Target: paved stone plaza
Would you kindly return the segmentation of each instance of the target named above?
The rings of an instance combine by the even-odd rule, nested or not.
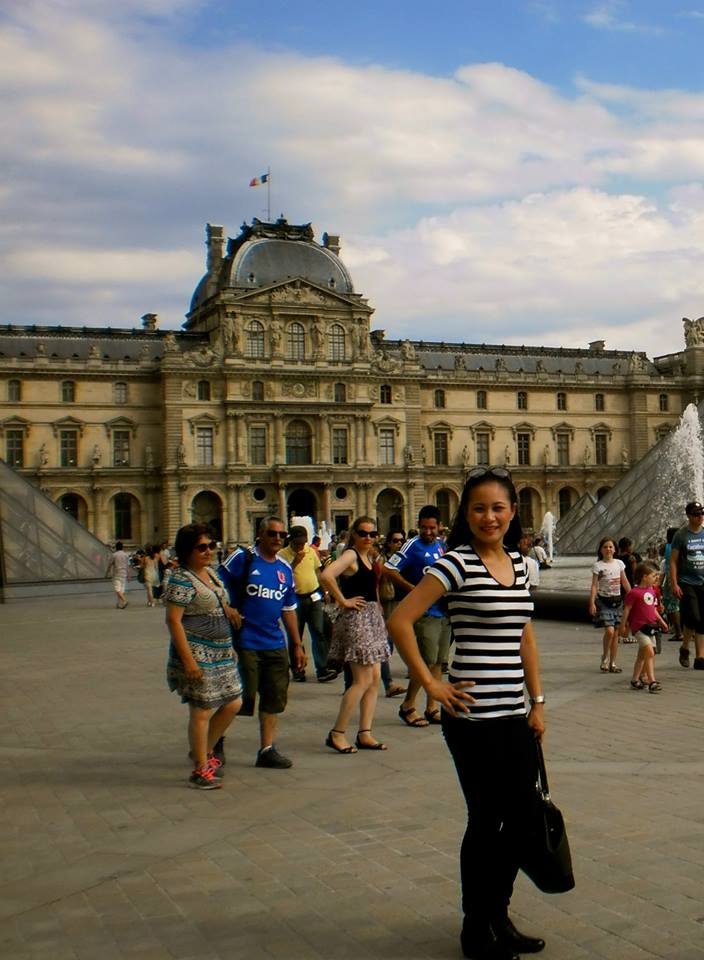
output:
[[[142,590],[133,587],[127,611],[114,610],[110,596],[10,604],[0,608],[0,631],[3,641],[3,821],[0,957],[15,960],[266,960],[336,960],[344,958],[457,958],[459,929],[457,863],[465,811],[438,728],[412,730],[397,719],[398,700],[380,699],[375,733],[389,744],[389,752],[338,756],[322,746],[337,710],[341,683],[292,685],[290,705],[281,725],[280,746],[296,760],[290,772],[254,769],[257,729],[252,719],[236,720],[229,739],[225,789],[208,793],[186,789],[185,709],[164,685],[165,630],[162,610],[145,608]],[[666,958],[672,960],[704,959],[704,822],[702,736],[703,674],[679,668],[675,643],[667,643],[657,665],[664,692],[657,696],[627,688],[634,646],[622,647],[623,675],[599,673],[600,634],[589,626],[539,621],[549,729],[546,748],[555,799],[567,815],[577,878],[577,890],[558,897],[542,895],[520,876],[512,910],[520,925],[547,938],[546,960]]]

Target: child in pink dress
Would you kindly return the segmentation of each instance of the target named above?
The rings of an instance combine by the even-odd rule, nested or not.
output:
[[[625,598],[625,609],[620,631],[622,636],[627,635],[629,627],[638,643],[638,650],[630,685],[632,689],[642,690],[645,686],[640,674],[645,674],[649,691],[654,694],[660,691],[661,687],[654,674],[654,647],[656,636],[659,630],[667,631],[667,625],[658,611],[658,592],[656,586],[659,576],[658,567],[653,563],[646,561],[637,565],[634,574],[634,578],[637,585],[628,592]]]

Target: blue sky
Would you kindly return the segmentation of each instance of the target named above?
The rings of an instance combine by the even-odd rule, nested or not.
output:
[[[681,317],[704,314],[704,92],[698,67],[704,32],[704,3],[503,1],[387,2],[212,3],[198,0],[6,0],[0,18],[0,93],[6,106],[0,147],[0,322],[132,326],[145,311],[159,313],[163,326],[179,327],[204,264],[204,223],[221,223],[235,236],[241,222],[264,214],[266,191],[247,187],[250,178],[272,166],[272,213],[342,235],[342,254],[358,290],[377,308],[373,322],[390,336],[572,346],[603,337],[609,346],[663,353],[682,348]]]

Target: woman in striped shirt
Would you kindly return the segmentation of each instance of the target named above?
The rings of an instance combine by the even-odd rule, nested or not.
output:
[[[470,471],[448,540],[448,552],[434,564],[418,585],[404,598],[388,622],[389,633],[413,676],[442,707],[442,727],[468,807],[468,824],[462,844],[460,858],[464,920],[460,942],[465,956],[474,960],[512,960],[519,954],[542,951],[545,941],[519,933],[509,919],[508,908],[519,865],[521,841],[528,828],[528,815],[536,798],[537,758],[534,741],[544,733],[543,703],[537,649],[530,618],[533,608],[528,590],[526,570],[516,546],[520,535],[516,493],[508,469],[479,467]],[[435,680],[420,656],[412,626],[428,607],[442,597],[446,599],[455,645],[448,681]],[[523,695],[526,686],[532,707],[528,713]]]

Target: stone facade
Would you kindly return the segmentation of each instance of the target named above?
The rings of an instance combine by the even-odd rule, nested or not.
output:
[[[258,518],[270,512],[309,514],[340,530],[361,512],[372,516],[384,533],[392,523],[412,527],[420,505],[435,501],[449,519],[455,509],[467,470],[478,463],[508,464],[516,480],[524,523],[536,527],[547,509],[560,516],[587,491],[594,495],[609,487],[675,423],[687,402],[700,400],[704,375],[704,320],[685,321],[685,349],[650,361],[641,351],[610,351],[598,340],[582,350],[553,347],[514,347],[389,339],[371,327],[372,307],[355,289],[339,254],[339,238],[326,235],[318,245],[309,226],[255,221],[226,245],[223,227],[207,226],[207,271],[197,288],[182,331],[159,331],[157,316],[146,314],[139,329],[0,327],[0,452],[7,461],[106,542],[120,538],[131,544],[172,539],[177,527],[193,518],[213,521],[225,542],[250,541]]]

